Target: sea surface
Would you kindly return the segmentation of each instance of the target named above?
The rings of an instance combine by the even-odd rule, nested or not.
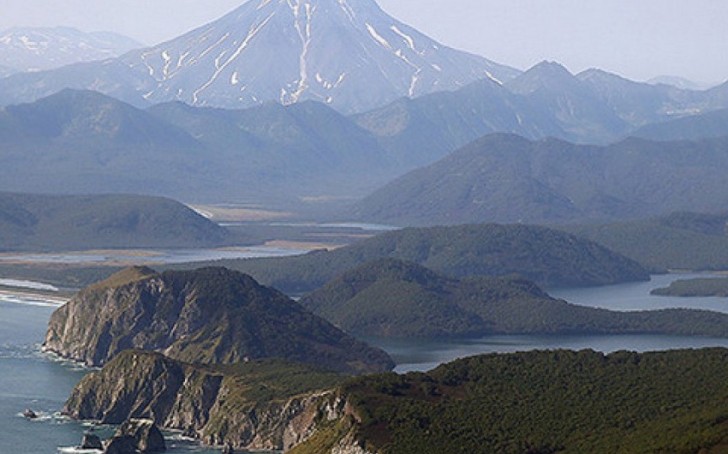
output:
[[[51,302],[19,296],[0,295],[0,454],[45,454],[83,452],[75,449],[88,426],[64,418],[59,413],[72,388],[88,371],[66,362],[58,361],[40,352],[40,347],[50,315],[57,306]],[[484,353],[499,353],[543,349],[591,349],[604,352],[623,350],[647,351],[720,346],[728,348],[728,339],[637,335],[613,336],[490,336],[479,339],[452,341],[411,341],[369,340],[390,353],[398,364],[397,372],[424,371],[457,358]],[[649,296],[650,290],[667,285],[673,280],[694,277],[694,275],[654,276],[653,282],[584,289],[568,289],[551,291],[552,295],[566,299],[573,303],[622,310],[639,310],[675,307],[700,308],[728,312],[728,298],[674,298]],[[202,448],[190,441],[168,433],[171,454],[190,453],[217,453],[220,451]],[[27,407],[41,414],[39,420],[29,421],[22,417],[22,413]],[[101,428],[103,434],[113,429]]]

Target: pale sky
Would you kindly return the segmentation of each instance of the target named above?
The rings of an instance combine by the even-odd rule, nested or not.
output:
[[[379,0],[380,6],[392,15],[449,46],[479,54],[503,64],[525,69],[543,60],[559,61],[574,73],[595,66],[637,80],[645,80],[658,75],[677,75],[701,82],[723,82],[728,78],[728,1],[722,0]],[[212,20],[242,4],[244,0],[0,0],[0,29],[16,26],[41,26],[68,25],[87,31],[108,30],[123,33],[149,45],[169,39]]]

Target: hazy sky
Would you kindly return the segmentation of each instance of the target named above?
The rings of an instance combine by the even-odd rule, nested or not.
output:
[[[696,81],[717,82],[728,81],[728,1],[722,0],[379,0],[380,5],[392,15],[447,45],[479,54],[498,62],[525,69],[542,60],[558,60],[574,72],[596,66],[640,81],[664,74],[683,76]],[[88,31],[109,30],[123,33],[148,44],[153,44],[173,37],[216,18],[242,4],[241,0],[0,0],[0,29],[16,26],[69,25]]]

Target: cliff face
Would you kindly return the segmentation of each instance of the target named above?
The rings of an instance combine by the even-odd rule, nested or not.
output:
[[[345,405],[330,391],[344,379],[340,375],[315,371],[307,366],[287,364],[280,362],[252,363],[225,368],[208,368],[179,362],[155,353],[128,351],[119,355],[100,371],[89,374],[76,387],[66,404],[64,411],[73,418],[118,425],[131,418],[149,418],[164,428],[180,430],[208,445],[222,445],[230,443],[238,449],[286,450],[308,439],[322,422],[339,420],[343,415]]]
[[[393,368],[394,364],[387,354],[352,338],[322,319],[310,313],[278,291],[260,285],[247,275],[220,268],[211,268],[193,271],[156,273],[148,268],[132,268],[117,274],[105,281],[84,289],[66,305],[56,311],[51,318],[44,346],[45,350],[90,366],[102,366],[121,352],[130,349],[160,352],[172,358],[192,363],[211,364],[230,364],[264,358],[279,358],[348,373],[377,372]]]

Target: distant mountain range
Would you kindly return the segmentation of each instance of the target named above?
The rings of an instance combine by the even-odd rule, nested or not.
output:
[[[0,109],[1,178],[3,190],[18,192],[64,193],[142,193],[167,196],[188,201],[233,201],[250,200],[259,203],[286,203],[304,196],[336,198],[362,196],[400,173],[388,154],[369,133],[324,104],[308,102],[286,107],[270,104],[243,111],[232,111],[193,108],[180,103],[160,105],[146,112],[95,92],[66,90],[34,103]]]
[[[0,68],[0,77],[16,72],[43,71],[81,62],[87,62],[118,57],[134,49],[144,47],[141,43],[120,34],[108,32],[99,32],[85,33],[73,28],[65,27],[42,28],[20,27],[0,32],[0,62],[8,69],[4,71]]]
[[[422,96],[416,99],[401,99],[389,105],[352,117],[358,124],[375,135],[383,146],[404,161],[427,165],[457,149],[488,134],[503,132],[515,134],[534,140],[552,137],[577,143],[608,144],[625,138],[646,125],[668,121],[728,107],[728,83],[704,92],[684,90],[665,85],[654,86],[649,84],[632,82],[616,75],[593,69],[573,76],[565,68],[555,63],[543,62],[502,86],[485,79],[458,90]]]
[[[685,210],[716,212],[728,210],[728,190],[725,184],[725,176],[728,171],[728,137],[696,141],[658,142],[632,138],[606,147],[578,145],[554,139],[531,141],[512,135],[495,134],[474,142],[430,166],[416,170],[394,181],[358,203],[351,214],[357,219],[401,225],[429,225],[486,222],[562,223],[637,218]]]
[[[287,104],[308,100],[324,102],[343,112],[362,111],[383,105],[403,96],[413,97],[436,91],[457,89],[484,77],[505,83],[520,72],[481,57],[450,49],[386,14],[373,0],[250,0],[234,11],[216,21],[160,45],[128,53],[118,60],[72,67],[31,76],[16,76],[0,84],[1,100],[6,104],[31,101],[54,93],[64,88],[96,89],[136,105],[180,100],[193,105],[241,108],[272,102]],[[112,65],[114,72],[106,70]]]

